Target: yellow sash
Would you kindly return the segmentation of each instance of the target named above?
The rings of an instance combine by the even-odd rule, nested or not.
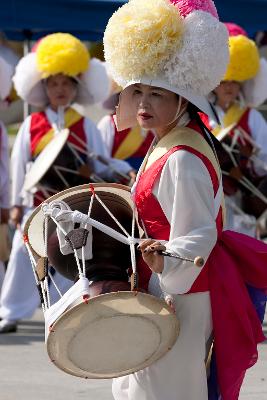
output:
[[[75,110],[71,108],[69,108],[65,113],[64,117],[65,123],[65,128],[69,128],[83,117]],[[53,138],[54,136],[54,130],[52,127],[40,140],[35,149],[33,155],[35,157],[39,154]]]
[[[246,112],[247,108],[242,108],[236,103],[234,103],[227,111],[224,116],[223,121],[223,127],[226,128],[234,124],[238,124],[238,123],[244,114]],[[223,128],[219,125],[218,125],[212,130],[213,136],[217,136]]]
[[[156,161],[166,154],[171,148],[182,145],[188,146],[199,152],[208,158],[216,172],[218,180],[220,183],[221,172],[220,167],[212,149],[203,137],[195,131],[189,128],[185,127],[177,127],[161,139],[148,157],[147,162],[145,166],[145,171]],[[225,216],[224,197],[222,200],[223,215]]]
[[[113,157],[119,159],[126,159],[130,157],[136,152],[143,142],[144,138],[141,131],[141,129],[139,126],[131,129],[116,151]]]

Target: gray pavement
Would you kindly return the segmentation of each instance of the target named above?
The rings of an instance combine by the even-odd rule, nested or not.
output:
[[[111,381],[107,380],[86,380],[70,376],[56,368],[49,360],[44,343],[44,329],[43,316],[41,310],[37,310],[34,316],[31,320],[26,320],[21,322],[17,333],[11,334],[0,335],[0,400],[78,400],[82,399],[93,400],[112,400],[111,389]],[[259,360],[257,364],[248,371],[239,400],[267,400],[267,341],[259,346]],[[265,333],[267,336],[267,314],[264,327]]]

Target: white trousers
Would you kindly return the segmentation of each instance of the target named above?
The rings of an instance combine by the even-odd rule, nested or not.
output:
[[[5,274],[5,267],[4,262],[0,260],[0,293],[1,291],[2,285],[4,280]]]
[[[16,231],[13,239],[10,257],[2,288],[0,300],[0,318],[14,321],[26,318],[30,318],[40,304],[40,298],[37,290],[31,265],[29,256],[22,238],[21,231],[17,230]],[[60,275],[56,273],[54,278],[63,294],[73,283]],[[52,284],[51,291],[52,303],[58,300],[59,296]],[[25,214],[22,221],[22,228],[31,214],[32,210],[28,210]]]
[[[209,292],[201,293],[186,295],[179,295],[175,296],[176,313],[180,323],[180,333],[174,347],[165,355],[159,360],[146,369],[127,376],[114,379],[112,389],[113,395],[115,400],[208,400],[206,368],[205,367],[206,344],[212,333],[212,322],[210,300]]]

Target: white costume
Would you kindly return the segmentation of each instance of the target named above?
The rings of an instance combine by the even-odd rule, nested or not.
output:
[[[4,124],[0,120],[0,208],[9,209],[9,153],[8,138]],[[5,101],[11,90],[12,83],[11,79],[14,71],[14,59],[10,59],[10,54],[9,49],[5,48],[4,46],[0,46],[0,107],[4,104],[6,104]],[[2,260],[0,260],[0,290],[4,279],[5,269],[4,264]]]
[[[9,209],[9,183],[10,185],[9,178],[9,153],[8,138],[4,124],[0,121],[0,208]],[[0,259],[0,291],[1,289],[4,278],[5,273],[5,269],[4,262]]]

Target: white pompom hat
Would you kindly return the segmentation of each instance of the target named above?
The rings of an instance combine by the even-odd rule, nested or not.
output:
[[[228,34],[226,27],[219,21],[216,9],[212,0],[131,0],[113,14],[108,23],[104,36],[104,44],[105,56],[109,72],[115,81],[125,89],[136,82],[164,88],[180,95],[185,98],[206,114],[214,115],[207,98],[208,94],[219,84],[225,72],[229,61]],[[134,122],[127,114],[127,125]],[[126,128],[125,124],[122,128]]]
[[[76,103],[84,105],[92,104],[104,101],[108,94],[109,90],[109,80],[104,63],[97,59],[91,59],[88,51],[82,42],[72,35],[65,33],[56,33],[47,36],[40,40],[30,53],[23,57],[18,63],[13,80],[16,91],[21,98],[30,104],[39,107],[43,107],[48,104],[48,100],[42,80],[57,74],[63,74],[73,78],[78,81],[78,86],[77,96],[75,100]]]

